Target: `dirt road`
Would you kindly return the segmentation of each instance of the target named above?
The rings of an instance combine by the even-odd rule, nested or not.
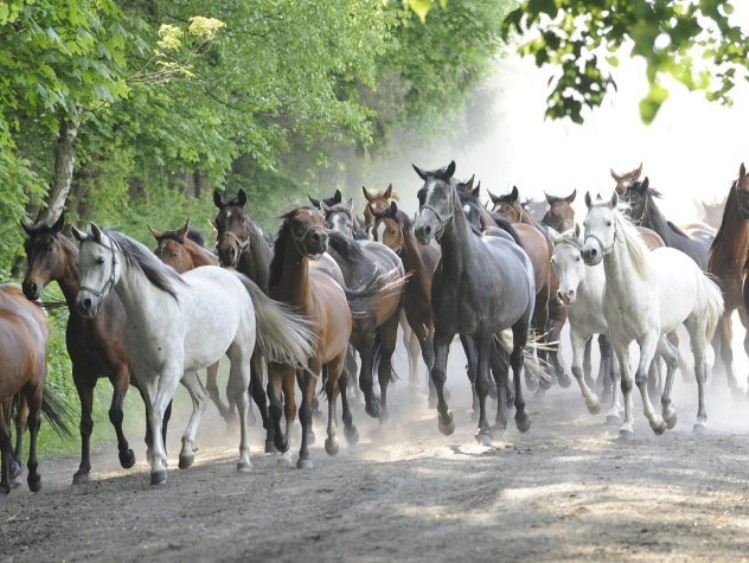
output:
[[[396,386],[391,422],[383,429],[357,409],[361,443],[355,449],[343,447],[337,458],[328,458],[323,449],[324,425],[316,424],[318,440],[312,451],[315,468],[306,472],[277,466],[275,456],[262,454],[260,432],[253,431],[253,474],[236,473],[236,438],[226,433],[212,406],[198,436],[200,447],[193,469],[176,470],[180,424],[171,427],[169,484],[162,488],[151,488],[142,446],[137,446],[138,464],[129,472],[118,468],[114,441],[95,453],[91,485],[73,490],[69,482],[78,462],[74,458],[43,462],[44,489],[38,495],[17,488],[0,508],[0,559],[5,561],[174,560],[354,561],[433,560],[736,560],[749,558],[749,403],[732,401],[720,392],[708,402],[710,433],[696,437],[691,431],[695,416],[694,385],[677,381],[676,405],[680,419],[675,429],[658,438],[645,426],[638,403],[634,442],[616,442],[617,431],[586,412],[576,388],[554,390],[540,401],[528,398],[534,426],[522,436],[513,427],[490,448],[476,445],[464,380],[455,374],[450,381],[457,429],[452,437],[441,436],[423,395],[412,395],[402,381]]]

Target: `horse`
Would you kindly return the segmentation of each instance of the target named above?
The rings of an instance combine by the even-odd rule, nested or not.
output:
[[[625,197],[628,189],[633,183],[639,180],[642,173],[643,164],[642,161],[638,167],[630,171],[621,174],[617,173],[611,167],[610,174],[615,183],[615,190],[619,197]]]
[[[48,320],[46,314],[38,305],[26,299],[19,283],[0,284],[0,356],[2,363],[0,380],[0,502],[9,494],[13,480],[20,475],[22,468],[21,460],[23,439],[27,425],[30,433],[27,482],[30,490],[36,493],[43,487],[38,469],[37,440],[42,411],[46,414],[57,431],[70,435],[61,417],[65,410],[58,410],[60,403],[49,391],[45,392],[47,369],[46,359],[48,336]],[[18,410],[16,418],[17,435],[15,453],[12,446],[10,426],[14,404]]]
[[[400,291],[383,292],[373,303],[366,315],[354,319],[351,342],[362,358],[359,385],[365,397],[365,410],[370,416],[384,420],[388,418],[387,403],[387,387],[393,375],[391,360],[395,347],[404,294],[403,286]],[[385,245],[375,241],[358,241],[353,238],[351,227],[352,223],[352,203],[328,206],[322,201],[321,208],[325,215],[325,225],[328,231],[328,252],[340,266],[348,288],[354,290],[361,289],[375,278],[383,288],[404,276],[404,267],[398,255]],[[377,366],[380,396],[379,402],[373,392],[372,370]]]
[[[566,311],[557,297],[558,281],[550,263],[553,246],[546,227],[538,224],[519,203],[519,190],[515,185],[510,194],[498,196],[488,192],[494,206],[494,212],[513,224],[523,243],[523,247],[532,259],[536,276],[536,287],[539,292],[536,301],[533,326],[538,335],[542,335],[550,349],[541,353],[542,358],[547,356],[556,377],[561,387],[566,388],[572,384],[558,353],[559,336],[566,320]],[[529,242],[529,237],[533,237],[536,242]]]
[[[717,202],[709,203],[701,200],[695,199],[694,202],[697,209],[698,216],[701,222],[706,224],[715,229],[719,229],[721,225],[726,203],[726,199]]]
[[[353,198],[350,197],[347,204],[351,211],[350,226],[351,236],[357,240],[364,240],[371,239],[363,225],[365,223],[360,218],[354,215],[353,210]],[[308,198],[313,207],[317,208],[321,208],[321,204],[331,207],[335,205],[342,204],[343,198],[341,191],[337,188],[333,196],[328,198],[316,199],[308,194]],[[348,226],[344,229],[349,230]]]
[[[434,343],[435,358],[431,373],[438,397],[438,427],[443,434],[451,434],[455,427],[444,393],[449,346],[456,333],[471,337],[477,346],[478,362],[476,389],[479,401],[479,417],[477,438],[482,444],[491,441],[491,432],[486,415],[486,397],[488,393],[488,368],[493,356],[501,356],[506,362],[506,353],[497,344],[495,338],[505,329],[512,328],[513,344],[510,360],[515,382],[515,420],[517,428],[523,433],[530,428],[531,421],[525,409],[520,376],[524,360],[523,354],[534,309],[536,292],[532,262],[513,236],[513,241],[500,237],[481,237],[472,230],[464,214],[453,178],[455,161],[445,167],[431,172],[412,165],[424,184],[418,192],[419,214],[415,226],[415,236],[420,243],[428,244],[435,238],[443,251],[434,276],[432,290],[432,305],[435,328]],[[496,427],[503,428],[506,424],[504,395],[507,381],[506,363],[493,370],[499,394]]]
[[[198,267],[208,265],[216,266],[219,264],[217,256],[206,248],[202,234],[195,229],[189,227],[189,218],[181,229],[164,232],[148,227],[150,232],[156,240],[157,246],[154,253],[161,261],[175,269],[180,274]],[[217,382],[219,365],[217,363],[207,367],[206,390],[224,420],[229,421],[233,418],[230,407],[223,402],[220,396]]]
[[[72,364],[72,376],[81,404],[80,426],[81,446],[81,460],[78,469],[73,477],[73,485],[87,484],[90,477],[90,438],[94,426],[92,411],[95,387],[98,379],[108,377],[114,390],[109,411],[109,419],[115,429],[120,463],[123,468],[131,468],[135,462],[134,452],[130,448],[122,427],[124,417],[122,407],[130,383],[133,382],[131,360],[124,343],[126,316],[121,300],[115,292],[109,294],[104,300],[98,315],[90,320],[78,314],[74,303],[80,287],[80,277],[76,262],[79,253],[76,244],[62,233],[66,219],[62,214],[52,226],[41,223],[31,226],[20,223],[27,236],[24,245],[27,261],[22,287],[26,297],[33,301],[39,298],[44,287],[54,280],[58,283],[70,312],[66,329],[66,348]],[[164,428],[165,433],[171,411],[170,407],[165,411]],[[150,442],[150,431],[147,426],[146,442]]]
[[[303,395],[299,410],[299,418],[302,425],[302,438],[297,468],[308,469],[314,467],[308,451],[312,423],[311,406],[317,377],[322,374],[328,401],[328,421],[325,448],[328,455],[336,455],[339,447],[336,435],[335,403],[340,379],[344,384],[341,393],[346,438],[349,443],[357,443],[358,435],[348,403],[345,390],[344,364],[352,329],[352,307],[361,313],[357,300],[361,295],[346,290],[322,269],[311,267],[309,258],[316,258],[327,250],[328,235],[320,210],[301,207],[282,215],[283,222],[277,235],[270,272],[270,296],[293,307],[307,319],[318,338],[308,362],[302,369],[296,371],[296,378]],[[294,382],[295,369],[272,362],[268,370],[268,395],[270,399],[270,412],[275,428],[275,446],[284,454],[289,448],[289,432],[295,415]],[[287,432],[282,433],[280,424],[282,407],[286,410]],[[282,387],[286,401],[282,404],[281,393]]]
[[[538,200],[531,198],[526,198],[521,204],[523,208],[536,222],[540,223],[547,212],[548,212],[549,208],[548,202],[544,200]]]
[[[744,339],[744,348],[749,354],[749,315],[745,306],[744,293],[741,286],[746,287],[745,263],[749,255],[749,177],[742,162],[738,178],[731,184],[726,200],[722,221],[717,234],[710,248],[707,271],[717,279],[723,293],[725,304],[723,316],[717,330],[721,362],[725,371],[729,388],[735,392],[738,388],[733,368],[732,335],[732,325],[731,316],[734,310],[738,310],[740,319],[746,331]]]
[[[153,439],[149,449],[152,485],[162,485],[167,483],[167,462],[161,428],[163,414],[180,381],[187,387],[193,401],[193,412],[183,437],[179,461],[180,469],[190,467],[194,460],[193,442],[207,397],[196,372],[216,362],[225,354],[231,363],[226,395],[238,405],[240,436],[238,472],[251,471],[246,419],[249,403],[250,358],[255,351],[264,358],[295,366],[305,365],[312,349],[314,337],[307,322],[303,318],[267,297],[257,285],[242,274],[213,266],[205,266],[180,274],[157,259],[146,246],[117,231],[102,231],[93,223],[86,234],[73,227],[73,234],[81,244],[77,262],[80,275],[80,285],[76,299],[76,309],[84,318],[95,318],[110,290],[116,290],[126,310],[125,343],[131,357],[133,373],[146,399],[148,421]]]
[[[541,219],[540,223],[553,229],[558,233],[566,232],[575,228],[575,212],[571,205],[574,201],[576,197],[576,188],[570,195],[563,197],[553,196],[544,192],[546,200],[549,205],[549,209]]]
[[[375,214],[383,212],[389,206],[392,201],[400,201],[400,196],[394,190],[392,182],[386,189],[375,192],[369,190],[364,186],[361,187],[366,201],[364,212],[364,227],[370,239],[373,235],[372,230],[373,230],[375,221]]]
[[[603,309],[609,336],[620,366],[622,391],[625,405],[625,419],[620,429],[620,437],[627,440],[633,438],[632,395],[632,370],[629,357],[629,346],[635,340],[640,348],[640,357],[634,380],[640,391],[645,415],[653,431],[659,435],[676,424],[677,414],[671,403],[671,391],[679,352],[665,335],[684,323],[690,337],[690,344],[694,355],[698,394],[698,412],[694,431],[704,430],[707,418],[704,401],[704,384],[707,373],[705,347],[712,337],[723,310],[723,298],[717,285],[705,275],[691,259],[683,253],[668,247],[648,251],[635,230],[617,209],[618,195],[615,190],[610,200],[594,203],[587,192],[585,201],[589,211],[584,221],[585,234],[581,257],[589,267],[603,262],[606,279],[603,295]],[[667,370],[666,381],[661,399],[662,415],[656,414],[648,394],[648,374],[656,349],[666,362]]]

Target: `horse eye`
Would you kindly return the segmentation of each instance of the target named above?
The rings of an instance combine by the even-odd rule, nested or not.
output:
[[[578,262],[582,259],[581,258],[580,256],[576,256],[575,258],[576,262]]]
[[[97,257],[96,260],[96,264],[99,265],[103,265],[105,261],[103,257]]]
[[[607,221],[606,223],[607,227],[611,227],[612,226],[612,222],[611,221]]]
[[[391,229],[387,232],[392,235],[396,234],[395,233],[395,230],[393,229]]]

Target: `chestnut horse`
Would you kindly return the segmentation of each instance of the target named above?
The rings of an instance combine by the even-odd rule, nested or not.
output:
[[[31,491],[37,492],[42,488],[41,477],[38,472],[37,443],[41,411],[49,408],[44,399],[44,389],[46,377],[46,358],[48,335],[48,323],[46,315],[41,308],[24,297],[21,286],[15,283],[0,284],[0,356],[2,363],[0,374],[0,452],[1,456],[0,481],[0,502],[10,493],[12,471],[20,472],[20,460],[22,437],[27,423],[30,433],[27,482]],[[13,452],[10,427],[11,413],[14,401],[18,400],[17,452]]]
[[[276,239],[269,280],[270,296],[274,299],[291,305],[308,320],[317,340],[306,370],[297,370],[296,376],[302,395],[299,416],[302,427],[302,440],[297,468],[313,468],[308,449],[312,423],[311,406],[317,380],[322,374],[328,401],[328,422],[325,446],[328,455],[336,455],[339,446],[336,437],[335,403],[352,329],[352,315],[345,290],[330,276],[321,269],[310,267],[310,258],[322,255],[327,249],[328,235],[321,212],[308,208],[298,208],[283,215],[283,222]],[[289,432],[295,416],[294,381],[295,368],[271,362],[268,369],[268,394],[276,448],[284,454],[289,449]],[[351,443],[358,441],[358,434],[348,404],[344,385],[341,393],[346,438]],[[283,407],[285,411],[287,426],[284,434],[280,424]],[[283,388],[285,404],[280,396]]]
[[[189,228],[189,218],[181,229],[164,232],[148,227],[157,242],[157,246],[153,253],[164,263],[172,267],[180,274],[198,267],[208,265],[218,266],[218,258],[204,246],[204,240],[201,233],[195,229]],[[233,418],[231,408],[224,403],[220,396],[217,382],[219,363],[207,367],[206,390],[224,420],[228,421]]]
[[[78,248],[73,241],[62,234],[65,219],[62,215],[51,227],[41,223],[30,227],[22,223],[23,228],[27,235],[25,246],[27,265],[22,287],[27,299],[34,300],[39,298],[44,287],[52,281],[57,281],[70,311],[66,331],[66,344],[72,367],[72,377],[81,402],[80,434],[81,438],[81,459],[78,471],[73,475],[73,484],[88,483],[90,470],[90,438],[94,424],[92,416],[94,389],[98,379],[106,377],[111,381],[114,391],[108,416],[116,432],[120,463],[123,468],[131,468],[135,462],[135,456],[126,439],[122,428],[123,416],[122,406],[130,383],[133,383],[130,357],[124,345],[125,311],[116,292],[111,292],[104,301],[99,315],[93,319],[85,319],[76,311],[75,302],[80,286],[77,264]],[[171,410],[171,403],[165,414],[164,429],[165,434]],[[147,427],[146,441],[150,443],[150,431]]]
[[[732,184],[728,193],[721,226],[711,246],[708,261],[708,272],[716,277],[724,298],[724,313],[717,329],[720,346],[721,361],[725,370],[729,387],[733,391],[737,391],[737,380],[733,370],[732,329],[731,316],[734,310],[738,310],[740,319],[745,329],[749,329],[749,319],[745,303],[745,297],[747,293],[746,268],[749,255],[749,177],[742,162],[738,178]],[[749,355],[749,330],[744,337],[744,347]]]
[[[566,311],[557,295],[559,284],[556,275],[551,267],[551,257],[553,253],[553,244],[545,228],[537,223],[520,204],[518,187],[514,186],[510,194],[496,196],[488,192],[494,206],[494,211],[514,225],[523,247],[529,255],[534,266],[537,293],[533,322],[533,327],[538,335],[544,335],[544,339],[550,346],[548,357],[560,386],[567,388],[571,383],[558,354],[558,342],[561,331],[566,319]],[[541,357],[548,355],[543,351]]]

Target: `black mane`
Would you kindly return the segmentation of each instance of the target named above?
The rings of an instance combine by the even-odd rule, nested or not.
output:
[[[183,237],[179,233],[179,231],[173,230],[161,233],[163,234],[157,239],[158,244],[165,240],[172,240],[184,245],[185,241]],[[191,240],[200,246],[205,248],[205,241],[201,232],[193,227],[189,227],[187,234],[187,238]]]
[[[352,262],[366,259],[357,241],[348,237],[342,233],[335,231],[328,232],[328,243],[330,247],[344,259],[348,262]]]
[[[283,267],[285,251],[286,246],[291,236],[290,219],[286,217],[279,228],[273,247],[274,251],[269,270],[269,288],[273,288],[277,287],[281,280],[283,273]]]

